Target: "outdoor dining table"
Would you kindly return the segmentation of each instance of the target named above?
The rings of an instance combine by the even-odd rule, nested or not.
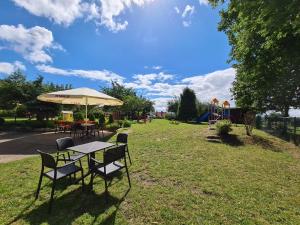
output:
[[[95,164],[95,162],[90,158],[95,158],[95,153],[102,150],[102,151],[115,145],[117,144],[107,142],[95,141],[93,142],[92,142],[75,146],[67,148],[67,150],[74,151],[79,153],[86,154],[88,155],[89,163],[89,169],[88,173],[83,176],[86,177],[91,174],[91,170],[94,168]],[[92,178],[90,182],[91,190],[92,188]]]

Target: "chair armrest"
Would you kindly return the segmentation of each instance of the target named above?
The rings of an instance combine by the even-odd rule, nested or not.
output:
[[[90,160],[95,162],[97,165],[98,166],[104,166],[104,163],[96,160],[97,159],[91,158],[90,159]]]

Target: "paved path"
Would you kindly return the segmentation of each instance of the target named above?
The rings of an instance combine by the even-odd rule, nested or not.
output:
[[[52,132],[40,133],[28,133],[6,132],[0,132],[0,163],[5,163],[11,161],[22,159],[26,157],[32,156],[37,154],[36,150],[39,149],[47,152],[52,153],[56,151],[56,145],[55,140],[59,138],[69,136],[67,133],[56,133]],[[82,139],[77,138],[75,141],[75,144],[79,144],[102,139],[97,136],[95,137],[86,138]],[[110,132],[104,131],[105,138],[108,138],[114,134]]]

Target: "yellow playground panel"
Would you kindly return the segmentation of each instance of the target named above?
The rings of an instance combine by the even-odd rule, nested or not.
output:
[[[63,121],[72,122],[74,121],[73,114],[73,112],[71,111],[63,111],[61,112],[62,114]]]

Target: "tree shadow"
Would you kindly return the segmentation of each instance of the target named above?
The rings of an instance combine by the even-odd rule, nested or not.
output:
[[[260,136],[254,135],[252,135],[251,138],[254,144],[261,146],[263,149],[270,150],[274,152],[282,152],[282,149],[279,149],[278,146],[275,146],[274,143],[273,143],[269,140]]]
[[[61,224],[66,225],[73,224],[74,220],[75,220],[85,214],[92,216],[95,220],[90,224],[99,224],[96,221],[99,216],[104,213],[114,205],[114,211],[108,215],[100,224],[115,224],[116,215],[120,205],[127,195],[130,190],[129,188],[121,198],[117,198],[110,194],[108,194],[108,200],[106,204],[105,197],[105,193],[97,194],[92,191],[85,191],[83,194],[81,187],[60,197],[55,199],[53,203],[53,208],[51,214],[48,213],[48,198],[43,204],[38,206],[32,210],[26,213],[25,212],[32,206],[33,202],[29,205],[16,217],[11,221],[7,224],[11,224],[18,221],[19,219],[23,219],[25,221],[30,224],[41,224],[46,223],[52,225],[56,225]]]
[[[243,141],[239,139],[238,135],[232,134],[228,134],[226,135],[221,135],[220,138],[222,142],[223,143],[234,147],[243,146],[244,144],[244,142]]]

